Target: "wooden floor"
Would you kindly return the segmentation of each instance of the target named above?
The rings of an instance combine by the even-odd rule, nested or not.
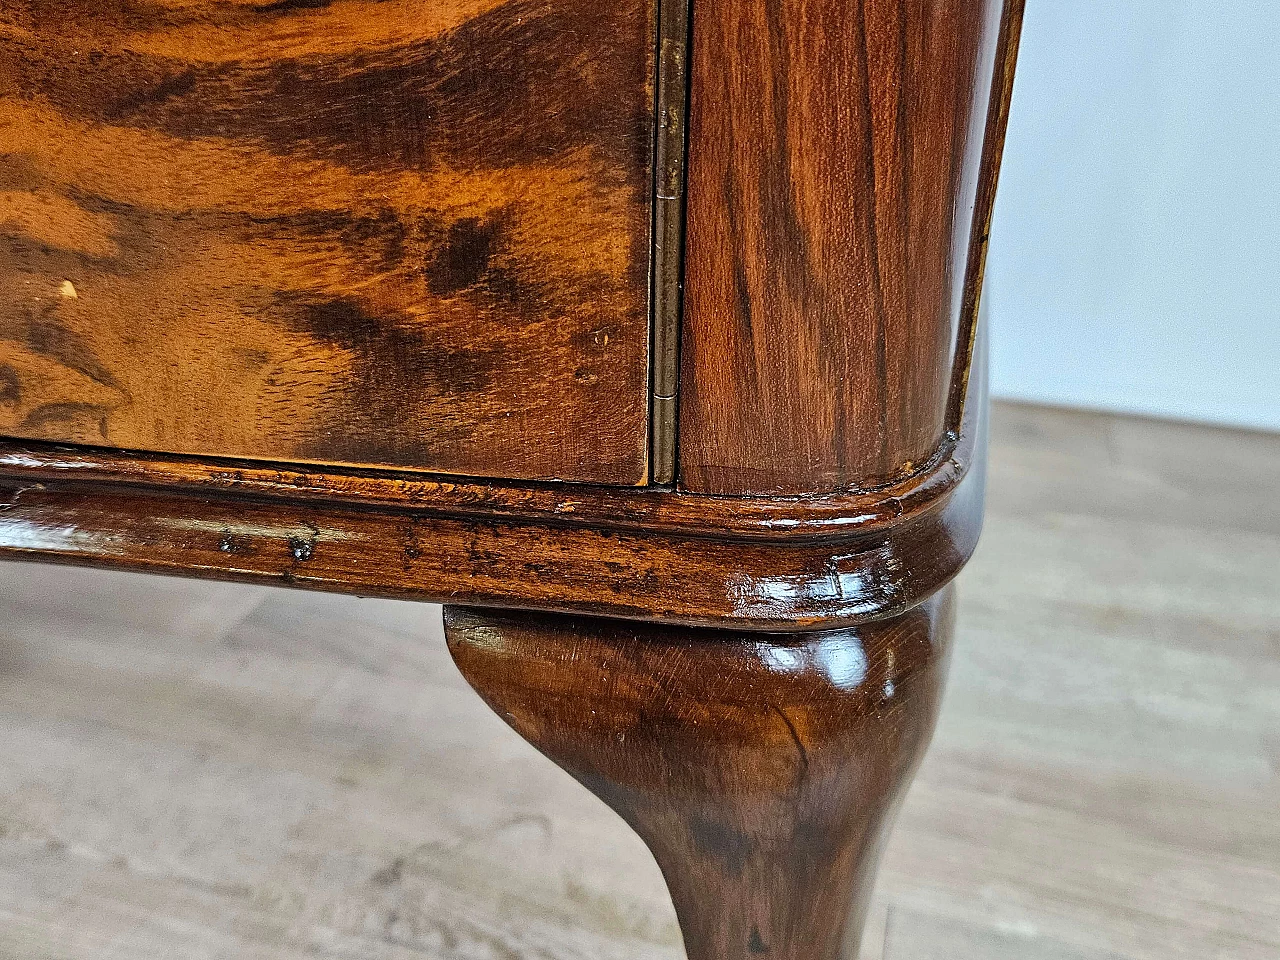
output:
[[[602,805],[517,739],[464,686],[443,650],[438,608],[47,567],[0,564],[0,958],[437,958],[441,960],[677,960],[683,953],[658,871],[639,842]],[[866,960],[1274,960],[1280,956],[1280,438],[1028,407],[996,407],[988,524],[979,553],[963,577],[958,650],[936,743],[907,801],[885,860],[865,949]]]

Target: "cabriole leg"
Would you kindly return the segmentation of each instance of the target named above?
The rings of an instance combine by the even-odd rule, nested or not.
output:
[[[932,735],[953,625],[951,589],[901,616],[853,628],[803,634],[754,634],[550,615],[446,608],[446,632],[453,657],[464,676],[494,710],[522,736],[608,803],[640,834],[657,859],[673,897],[690,960],[853,960],[878,858],[897,805]]]

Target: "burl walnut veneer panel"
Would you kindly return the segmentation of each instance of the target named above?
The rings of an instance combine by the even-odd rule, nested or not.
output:
[[[458,474],[636,483],[645,479],[654,16],[651,0],[277,0],[0,0],[0,435],[135,449],[293,461],[410,467]]]
[[[693,10],[686,285],[680,412],[680,477],[685,490],[716,493],[800,493],[865,488],[912,473],[935,455],[948,427],[949,372],[960,340],[962,365],[968,345],[962,314],[975,308],[979,258],[970,257],[970,230],[993,186],[999,150],[983,152],[990,103],[1000,104],[1001,52],[1011,68],[1021,2],[992,0],[702,0]]]

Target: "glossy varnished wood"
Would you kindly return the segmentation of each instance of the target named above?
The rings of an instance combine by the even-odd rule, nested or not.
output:
[[[159,460],[98,451],[15,444],[0,445],[0,555],[263,582],[364,594],[763,630],[851,624],[898,614],[949,583],[974,551],[981,527],[985,481],[986,380],[984,343],[980,342],[961,435],[947,459],[907,482],[859,495],[784,499],[734,498],[564,485],[506,487],[291,470],[187,459]]]
[[[972,325],[1021,12],[1021,0],[804,0],[708,0],[695,6],[693,19],[685,305],[680,413],[680,476],[683,489],[719,493],[815,492],[871,486],[913,473],[947,443],[953,361],[962,379]]]
[[[208,0],[5,0],[0,12],[0,434],[135,449],[325,463],[399,466],[470,475],[638,483],[646,476],[648,287],[656,15],[650,1],[361,0],[261,3]]]
[[[963,484],[973,461],[972,443],[962,443],[917,475],[874,490],[787,497],[710,497],[650,487],[485,482],[410,472],[357,471],[317,465],[273,464],[227,458],[168,456],[26,441],[0,440],[0,474],[16,481],[66,481],[161,486],[175,493],[261,496],[337,506],[362,506],[439,512],[496,520],[536,520],[608,530],[682,532],[716,537],[781,540],[846,538],[850,535],[879,532],[925,513]]]
[[[857,956],[863,917],[880,851],[896,807],[933,730],[952,629],[952,595],[948,590],[900,618],[849,630],[803,635],[731,635],[544,615],[509,616],[446,607],[446,636],[456,663],[471,685],[514,729],[613,807],[644,839],[660,865],[676,906],[690,960],[742,960],[763,955],[781,960],[838,960]]]
[[[793,630],[825,624],[849,624],[891,615],[926,597],[957,574],[977,544],[983,487],[975,474],[958,490],[909,523],[871,534],[832,541],[719,539],[693,534],[600,530],[593,527],[454,517],[445,514],[218,495],[174,495],[137,486],[66,482],[0,485],[0,557],[88,564],[179,575],[250,581],[372,596],[597,614],[690,624],[729,625],[748,630]]]

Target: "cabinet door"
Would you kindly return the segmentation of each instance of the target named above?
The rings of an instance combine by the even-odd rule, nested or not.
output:
[[[649,250],[655,17],[653,0],[6,0],[0,7],[0,435],[173,453],[416,469],[469,475],[639,483],[646,475]]]

